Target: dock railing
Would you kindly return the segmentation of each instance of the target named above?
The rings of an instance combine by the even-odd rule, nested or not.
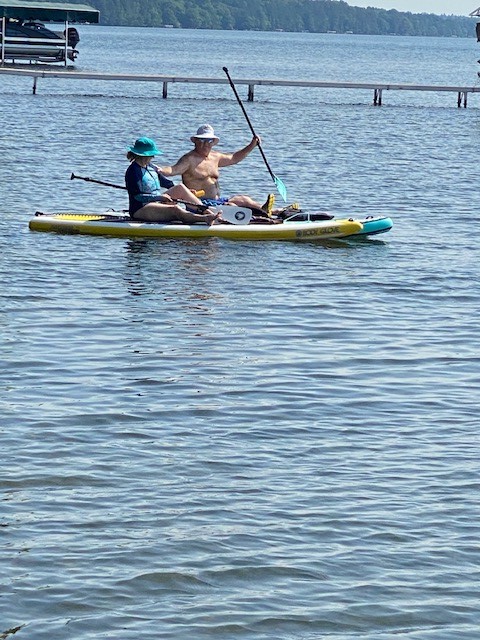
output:
[[[369,90],[373,91],[373,106],[382,106],[384,91],[440,92],[447,92],[457,94],[457,107],[467,107],[468,95],[472,93],[480,93],[480,86],[426,85],[401,84],[374,82],[365,83],[349,82],[341,82],[277,79],[234,79],[235,85],[246,85],[248,89],[247,100],[253,102],[255,87],[262,86],[332,89]],[[55,79],[107,81],[120,82],[150,82],[162,84],[162,96],[165,100],[168,96],[168,85],[180,83],[191,84],[228,84],[228,80],[223,78],[193,77],[136,74],[100,73],[95,72],[25,69],[0,67],[0,75],[7,75],[28,76],[33,78],[33,94],[37,93],[38,79]]]

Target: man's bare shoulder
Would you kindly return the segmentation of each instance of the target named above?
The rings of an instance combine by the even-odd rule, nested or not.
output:
[[[191,150],[181,156],[177,162],[178,163],[192,159],[194,156],[194,150]]]
[[[231,154],[229,153],[222,152],[217,150],[212,150],[209,155],[209,158],[215,160],[217,163],[223,160],[231,158]]]
[[[195,160],[193,151],[189,151],[181,156],[175,163],[173,167],[181,172],[185,171],[187,169],[195,164]]]

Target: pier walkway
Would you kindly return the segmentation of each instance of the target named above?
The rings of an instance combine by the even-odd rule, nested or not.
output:
[[[467,108],[468,94],[480,93],[480,86],[468,86],[417,85],[407,84],[374,83],[326,82],[302,80],[258,79],[234,79],[235,85],[246,85],[248,89],[247,100],[251,102],[254,98],[254,90],[256,86],[265,86],[330,89],[368,90],[373,91],[373,105],[381,107],[383,99],[383,91],[438,92],[447,92],[455,94],[457,107]],[[37,93],[38,79],[56,79],[105,81],[122,82],[150,82],[162,84],[162,96],[165,100],[168,96],[168,85],[180,83],[199,84],[228,84],[228,80],[223,78],[187,77],[179,76],[103,73],[60,70],[48,70],[8,68],[0,66],[0,76],[7,75],[27,76],[33,79],[33,94]]]

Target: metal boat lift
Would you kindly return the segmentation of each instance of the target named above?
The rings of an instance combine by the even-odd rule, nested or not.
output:
[[[68,59],[74,60],[76,53],[69,34],[69,23],[99,23],[99,11],[89,5],[79,4],[68,4],[30,0],[0,0],[0,25],[1,29],[0,38],[0,64],[4,66],[6,59],[12,60],[19,59],[39,62],[64,62],[66,67]],[[63,33],[58,33],[45,28],[43,24],[39,25],[38,20],[40,23],[49,22],[64,23],[65,27]],[[20,25],[26,33],[14,35],[7,34],[7,25],[11,21]],[[77,36],[75,44],[79,41]]]
[[[480,18],[480,7],[470,13],[468,17],[475,17]],[[477,42],[480,42],[480,22],[477,22],[476,26],[476,30]],[[476,74],[480,77],[480,71]],[[477,61],[480,63],[480,60]]]
[[[470,17],[480,17],[480,7],[470,13],[469,16]],[[480,22],[477,22],[476,29],[477,41],[480,41]]]

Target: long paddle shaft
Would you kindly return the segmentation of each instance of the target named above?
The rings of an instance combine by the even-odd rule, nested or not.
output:
[[[72,172],[70,179],[72,180],[75,179],[80,179],[89,182],[91,182],[105,186],[113,187],[114,188],[126,190],[126,186],[119,185],[107,182],[102,181],[89,177],[84,177],[76,175]]]
[[[257,144],[265,164],[281,196],[286,203],[287,199],[287,190],[284,184],[273,172],[268,162],[260,142],[244,106],[241,100],[227,68],[223,66],[223,70],[228,78],[229,83],[240,106],[251,131],[253,136],[257,139]]]

